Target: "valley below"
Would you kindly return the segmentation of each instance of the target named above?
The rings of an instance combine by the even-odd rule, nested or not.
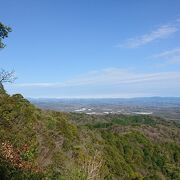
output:
[[[83,113],[91,115],[96,115],[114,114],[135,115],[149,115],[158,116],[164,118],[168,120],[174,120],[176,121],[180,120],[180,98],[169,98],[157,97],[154,97],[150,98],[137,98],[123,99],[119,98],[99,99],[50,99],[52,98],[28,99],[39,108],[53,110],[64,112],[70,112]]]

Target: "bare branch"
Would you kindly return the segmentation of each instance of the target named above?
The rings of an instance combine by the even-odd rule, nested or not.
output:
[[[87,174],[87,180],[93,180],[101,178],[99,177],[100,175],[100,170],[103,164],[102,157],[100,152],[96,150],[94,156],[90,156],[88,159],[87,156],[85,160],[84,158],[84,164],[82,166],[83,171]]]
[[[0,72],[0,82],[1,84],[6,83],[13,83],[17,78],[15,76],[15,71],[14,70],[10,71],[6,71],[3,69],[1,69]]]

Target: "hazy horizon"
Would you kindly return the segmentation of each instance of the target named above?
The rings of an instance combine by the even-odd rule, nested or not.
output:
[[[159,98],[164,98],[166,99],[170,98],[175,99],[173,98],[177,99],[175,98],[179,99],[180,97],[180,96],[152,96],[146,97],[148,96],[144,97],[145,96],[139,97],[71,97],[67,96],[69,97],[26,97],[24,98],[31,99],[144,99]]]

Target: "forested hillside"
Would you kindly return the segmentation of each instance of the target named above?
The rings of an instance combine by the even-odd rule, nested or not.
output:
[[[0,98],[0,179],[70,179],[78,180],[93,179],[176,179],[180,179],[180,143],[179,145],[180,135],[179,124],[166,121],[157,117],[145,116],[105,115],[105,116],[90,115],[71,113],[65,113],[41,110],[37,108],[19,94],[11,96],[1,91]]]

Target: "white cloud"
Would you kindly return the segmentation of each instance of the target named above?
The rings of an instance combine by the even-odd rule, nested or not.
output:
[[[174,55],[178,53],[180,53],[180,47],[177,47],[177,48],[165,51],[161,53],[157,54],[152,57],[157,58],[165,57],[166,58],[170,56]]]
[[[176,65],[180,64],[180,56],[175,56],[167,62],[170,64],[172,64]]]
[[[104,86],[121,85],[134,84],[141,83],[141,84],[153,82],[160,82],[164,80],[165,81],[178,80],[180,81],[180,72],[169,72],[149,73],[139,73],[130,71],[125,69],[111,68],[109,69],[103,69],[98,71],[90,72],[86,74],[79,76],[76,78],[69,80],[65,81],[62,83],[24,83],[8,85],[9,87],[14,88],[43,88],[47,88],[70,87],[81,86],[79,87],[88,86]]]
[[[178,31],[179,29],[177,25],[165,25],[161,26],[157,29],[149,33],[142,35],[138,37],[132,38],[126,40],[125,43],[119,44],[118,47],[135,48],[140,46],[145,45],[154,41],[157,40],[166,38]]]
[[[35,87],[45,87],[60,86],[64,86],[64,84],[62,83],[49,83],[40,82],[36,83],[23,83],[11,84],[7,86],[21,87],[30,87],[28,88]]]
[[[162,63],[163,65],[176,64],[180,64],[180,47],[178,47],[176,48],[162,52],[158,54],[153,55],[152,57],[160,60],[164,62]]]

